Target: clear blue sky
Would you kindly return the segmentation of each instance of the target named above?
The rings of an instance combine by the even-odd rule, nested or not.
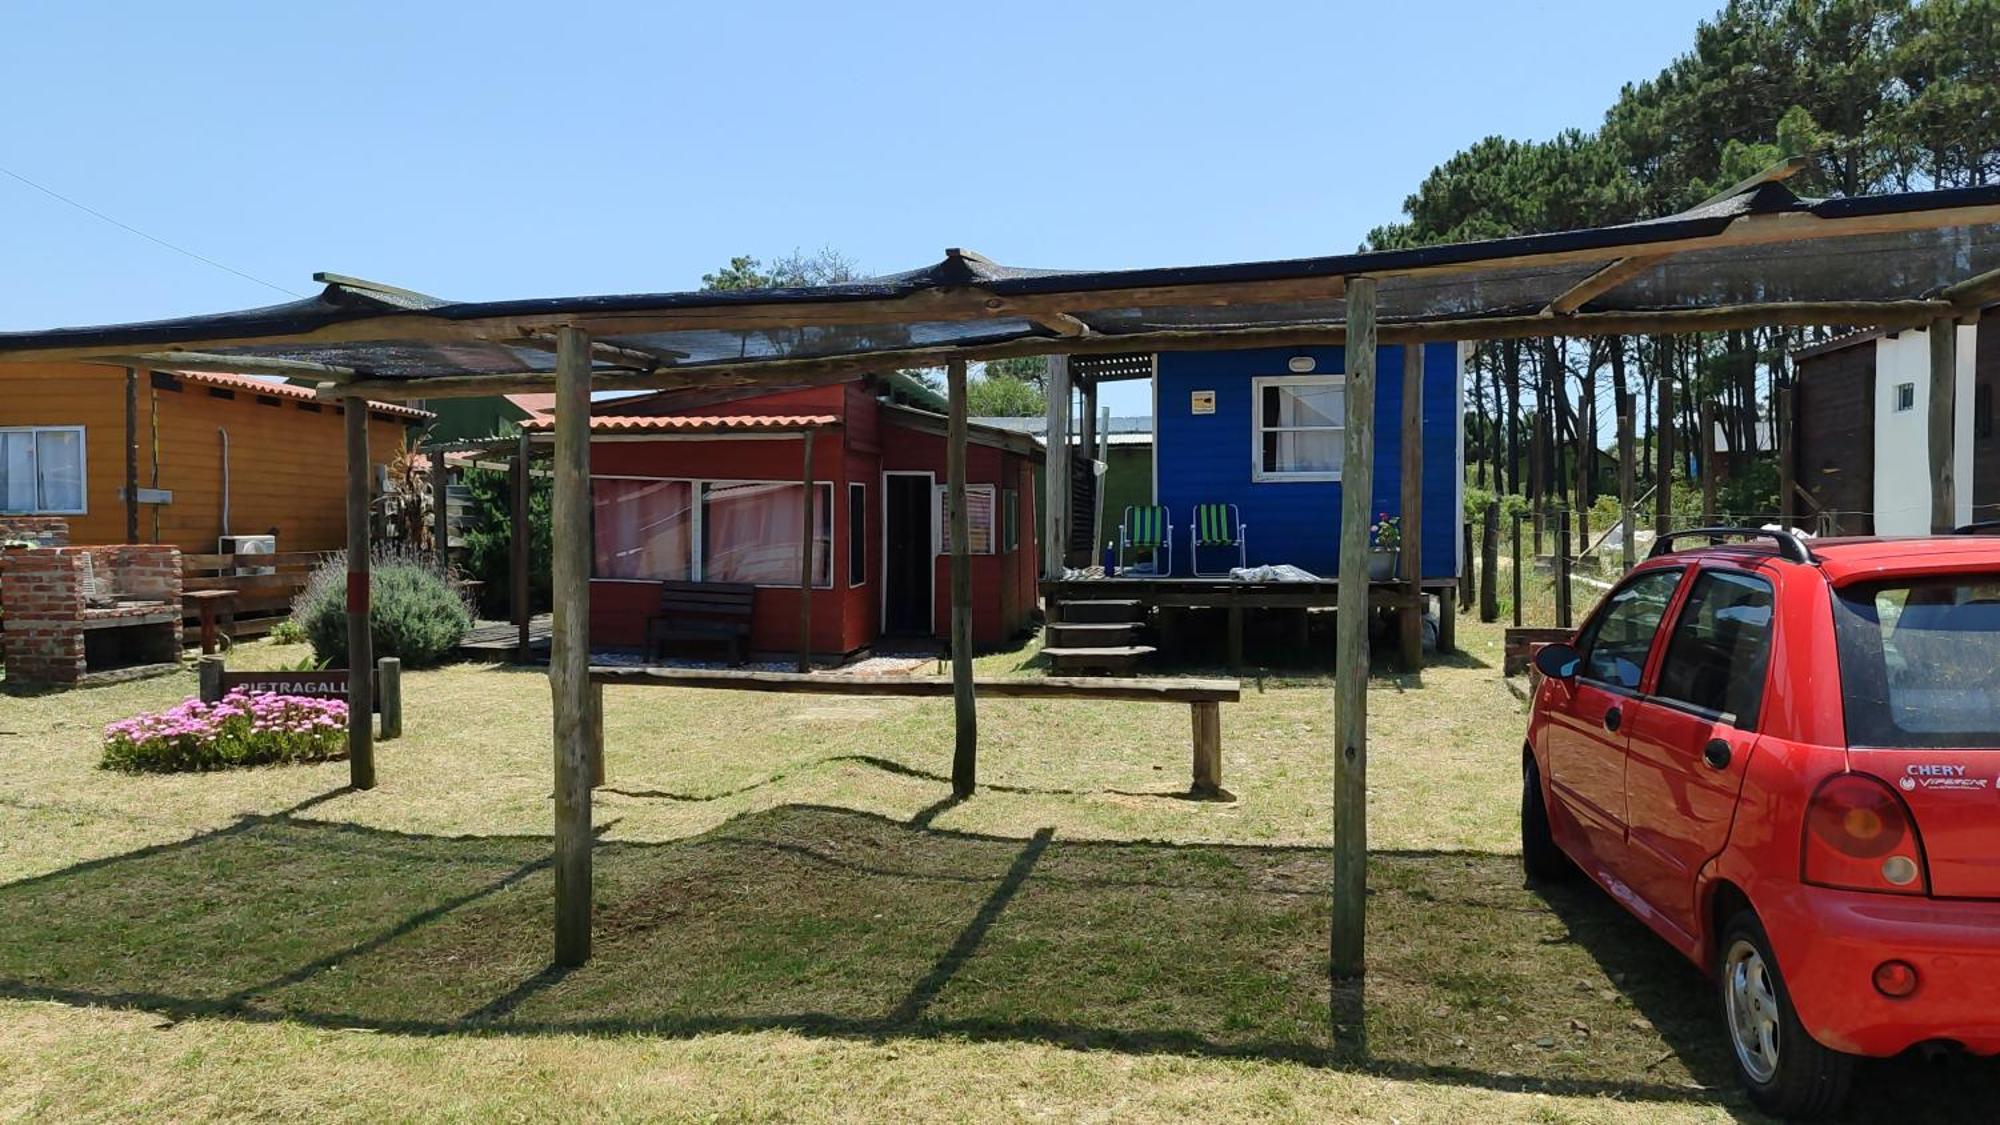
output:
[[[0,19],[0,165],[143,231],[303,294],[315,269],[354,274],[460,299],[686,289],[731,256],[834,246],[874,273],[925,265],[956,245],[1017,265],[1112,268],[1297,256],[1352,250],[1440,159],[1488,133],[1539,139],[1568,126],[1594,128],[1624,82],[1650,76],[1682,50],[1719,0],[1362,3],[890,4],[434,3],[9,3]],[[285,295],[165,249],[0,175],[0,329],[168,317],[286,300]],[[1146,409],[1136,390],[1111,402],[1122,414]]]

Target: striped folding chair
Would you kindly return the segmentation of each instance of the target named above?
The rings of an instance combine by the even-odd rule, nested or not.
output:
[[[1117,560],[1120,571],[1132,571],[1160,576],[1170,575],[1172,571],[1171,519],[1169,509],[1163,505],[1127,506],[1121,521]],[[1128,551],[1150,551],[1150,560],[1145,568],[1131,568],[1126,561]]]
[[[1202,548],[1235,548],[1235,566],[1247,567],[1246,528],[1235,505],[1224,503],[1196,504],[1191,525],[1192,572],[1199,577],[1223,577],[1228,575],[1229,567],[1219,571],[1202,571]]]

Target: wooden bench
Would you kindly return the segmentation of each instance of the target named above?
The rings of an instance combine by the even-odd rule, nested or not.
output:
[[[1229,679],[1110,678],[1047,678],[983,678],[974,680],[976,696],[991,698],[1043,699],[1086,699],[1187,704],[1192,714],[1192,796],[1209,798],[1222,796],[1220,703],[1241,701],[1240,681]],[[589,676],[596,692],[604,686],[663,686],[728,690],[859,696],[940,698],[953,696],[953,682],[945,678],[864,677],[838,674],[593,666]]]
[[[747,660],[755,588],[752,584],[676,581],[661,581],[658,608],[646,620],[646,653],[664,655],[669,641],[702,641],[726,644],[732,663],[741,665]]]

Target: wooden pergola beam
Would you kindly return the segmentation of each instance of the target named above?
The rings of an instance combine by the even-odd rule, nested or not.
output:
[[[972,361],[1035,356],[1299,346],[1340,346],[1346,341],[1346,325],[1226,329],[1206,328],[1064,338],[1033,337],[985,345],[916,348],[827,357],[699,364],[645,373],[598,369],[594,385],[600,390],[648,390],[772,383],[808,385],[845,381],[889,369],[941,365],[957,358]],[[1560,319],[1561,334],[1572,337],[1643,334],[1679,334],[1776,325],[1914,328],[1959,311],[1941,298],[1888,301],[1781,302],[1674,311],[1579,313]],[[477,396],[551,388],[555,378],[544,372],[360,380],[343,387],[321,388],[321,397],[338,398],[357,393],[381,401]],[[1380,324],[1376,339],[1383,344],[1450,342],[1466,338],[1509,339],[1548,336],[1555,327],[1550,318],[1538,315]]]
[[[1974,312],[2000,299],[2000,269],[1994,269],[1971,277],[1944,289],[1940,295],[1946,301],[1962,312]]]
[[[1605,265],[1549,302],[1541,312],[1543,317],[1565,317],[1575,313],[1591,300],[1650,270],[1674,255],[1668,254],[1647,254],[1624,258]]]
[[[211,372],[313,379],[318,382],[341,384],[369,377],[365,369],[306,361],[173,350],[98,357],[94,362],[152,370]],[[347,397],[345,393],[336,390],[328,397]]]
[[[593,339],[590,349],[593,359],[617,366],[648,372],[670,365],[688,357],[688,353],[669,349],[650,349],[627,345],[617,345]],[[553,353],[557,350],[555,333],[538,333],[525,334],[517,339],[502,341],[503,345]]]

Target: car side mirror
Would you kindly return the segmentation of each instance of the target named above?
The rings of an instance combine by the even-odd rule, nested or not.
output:
[[[1581,654],[1568,642],[1551,642],[1538,649],[1534,658],[1535,667],[1546,677],[1567,681],[1575,678],[1581,666]]]

